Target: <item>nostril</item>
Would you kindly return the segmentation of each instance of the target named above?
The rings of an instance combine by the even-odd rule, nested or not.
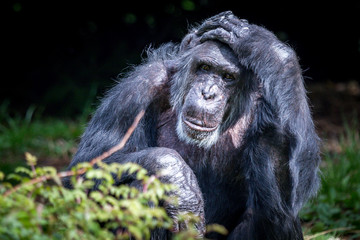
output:
[[[202,90],[202,95],[205,100],[210,100],[215,98],[216,94],[212,91],[208,91]]]

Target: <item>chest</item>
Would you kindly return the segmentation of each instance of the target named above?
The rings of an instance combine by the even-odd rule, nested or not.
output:
[[[233,182],[225,176],[218,176],[209,169],[203,169],[202,171],[196,173],[204,200],[205,208],[206,224],[218,223],[224,226],[228,229],[232,229],[234,227],[233,224],[236,223],[246,208],[247,196],[248,195],[246,186],[244,181],[239,181]]]
[[[159,119],[157,129],[157,146],[169,148],[176,150],[195,173],[205,201],[205,213],[207,223],[219,223],[231,227],[231,222],[235,222],[245,207],[246,201],[246,189],[243,185],[243,174],[239,163],[240,159],[237,158],[239,150],[237,149],[229,132],[223,134],[215,145],[209,149],[205,149],[197,146],[186,143],[178,139],[176,129],[177,119],[173,112],[165,112]]]

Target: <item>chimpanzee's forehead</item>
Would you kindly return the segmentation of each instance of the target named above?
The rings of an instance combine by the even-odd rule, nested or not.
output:
[[[194,50],[196,53],[197,57],[203,58],[211,58],[216,59],[221,62],[224,61],[237,65],[239,64],[238,59],[232,49],[227,45],[217,41],[207,41],[197,46]]]

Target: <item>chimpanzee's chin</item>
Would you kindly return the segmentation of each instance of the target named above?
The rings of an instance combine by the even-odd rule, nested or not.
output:
[[[213,127],[201,127],[191,123],[187,121],[184,121],[182,117],[178,120],[177,127],[177,134],[180,140],[182,140],[189,144],[196,145],[200,147],[209,148],[215,144],[218,139],[219,135],[219,126]]]

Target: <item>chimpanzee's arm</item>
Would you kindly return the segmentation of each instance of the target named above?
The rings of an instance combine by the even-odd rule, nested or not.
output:
[[[204,215],[202,195],[196,178],[193,172],[177,152],[171,149],[156,147],[156,128],[157,112],[149,108],[152,104],[156,105],[165,98],[168,102],[167,89],[170,72],[165,62],[175,57],[177,53],[177,48],[170,44],[153,51],[145,63],[136,67],[123,79],[107,93],[88,125],[81,139],[78,150],[69,167],[70,168],[80,162],[89,161],[107,151],[112,147],[119,143],[131,125],[138,113],[142,110],[146,111],[145,115],[135,130],[124,148],[114,153],[103,161],[108,163],[115,162],[121,163],[130,162],[136,163],[148,170],[149,174],[155,174],[162,170],[161,181],[176,185],[179,189],[174,193],[178,198],[179,206],[165,206],[168,213],[176,221],[176,215],[180,212],[190,212],[199,216],[201,221],[197,226],[201,235],[204,231]],[[156,239],[164,239],[169,234],[165,231],[159,230],[152,233]],[[63,183],[69,187],[69,178]],[[175,225],[174,230],[184,227]],[[123,179],[117,179],[117,183],[122,183]],[[129,176],[125,179],[129,184]]]
[[[70,167],[80,162],[89,161],[107,151],[120,141],[132,123],[138,113],[142,110],[147,110],[148,108],[166,87],[168,77],[168,73],[164,63],[171,52],[171,46],[167,46],[168,49],[158,49],[146,62],[141,65],[136,67],[122,79],[120,79],[118,84],[108,91],[89,123],[81,139],[78,150],[70,166]],[[129,140],[126,145],[120,152],[127,153],[141,150],[153,145],[148,141],[154,138],[148,136],[147,128],[151,128],[152,121],[149,121],[148,110],[145,117],[140,123]],[[122,160],[116,159],[117,163]]]

